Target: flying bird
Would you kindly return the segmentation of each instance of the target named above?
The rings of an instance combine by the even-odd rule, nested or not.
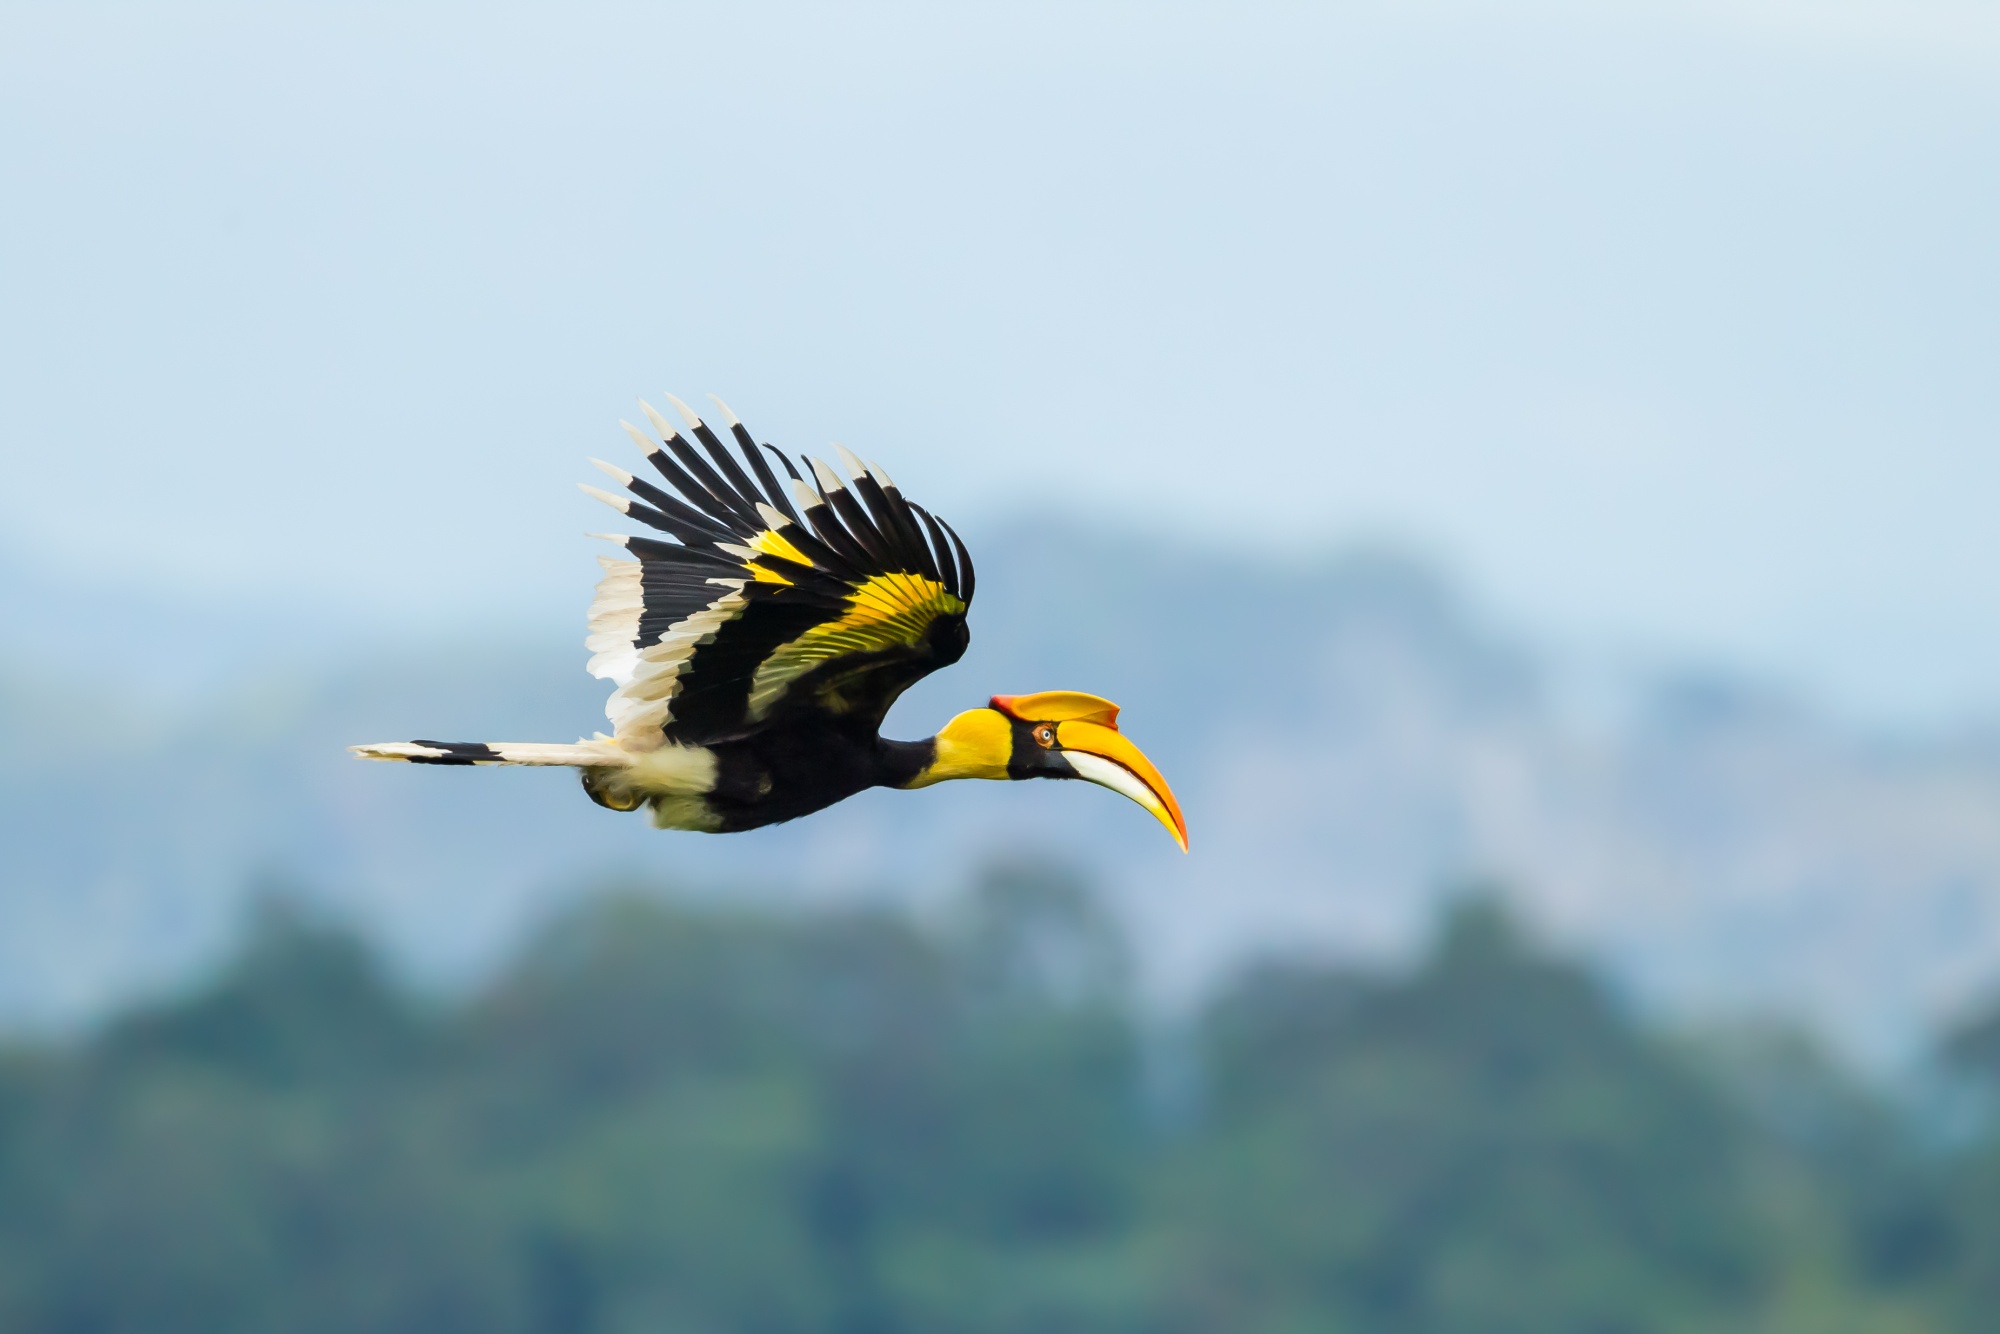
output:
[[[1095,695],[1065,691],[993,696],[987,705],[960,713],[928,739],[897,742],[879,734],[886,713],[904,689],[965,653],[976,576],[966,547],[947,523],[905,497],[885,471],[836,446],[847,475],[817,459],[791,460],[767,443],[760,448],[726,405],[714,399],[741,458],[680,400],[667,396],[686,429],[640,404],[659,438],[621,422],[666,487],[593,459],[628,495],[583,486],[588,494],[669,538],[597,533],[636,559],[599,556],[604,571],[589,612],[589,672],[616,683],[605,710],[612,730],[574,744],[412,741],[353,746],[362,758],[451,766],[528,765],[574,767],[591,799],[618,812],[647,807],[657,828],[719,832],[749,830],[811,814],[871,787],[915,789],[954,779],[1081,779],[1110,788],[1151,811],[1186,851],[1186,826],[1177,800],[1154,764],[1118,730],[1118,706]]]

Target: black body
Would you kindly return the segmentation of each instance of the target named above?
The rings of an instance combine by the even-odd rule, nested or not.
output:
[[[819,716],[708,747],[718,760],[716,785],[703,801],[718,823],[715,832],[738,832],[780,823],[819,811],[871,787],[908,787],[935,761],[937,750],[935,738],[906,742],[879,737],[873,718],[836,719]],[[1035,743],[1031,724],[1010,718],[1012,742],[1008,779],[1079,777],[1058,748]],[[591,773],[584,773],[584,787],[599,804],[607,804],[593,786]]]
[[[900,742],[880,738],[866,719],[852,722],[822,718],[753,734],[740,740],[711,746],[718,760],[717,784],[705,801],[720,823],[718,832],[736,832],[778,823],[816,812],[873,786],[906,786],[936,754],[934,741]]]

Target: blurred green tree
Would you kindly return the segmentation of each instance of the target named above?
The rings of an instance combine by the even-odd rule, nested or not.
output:
[[[1587,974],[1534,952],[1494,900],[1473,897],[1453,908],[1431,955],[1410,977],[1386,980],[1303,966],[1269,966],[1242,979],[1207,1015],[1203,1064],[1212,1072],[1210,1132],[1185,1157],[1179,1271],[1190,1328],[1275,1332],[1318,1327],[1430,1334],[1612,1334],[1716,1328],[1755,1309],[1771,1262],[1746,1191],[1753,1147],[1722,1101],[1665,1048],[1634,1029]]]
[[[1053,867],[1003,863],[931,925],[880,908],[786,914],[637,894],[595,899],[554,924],[481,993],[450,1003],[416,1000],[356,937],[284,901],[265,904],[234,963],[194,993],[133,1011],[75,1044],[0,1050],[0,1329],[28,1334],[339,1331],[511,1334],[1026,1334],[1340,1334],[1680,1334],[1894,1334],[1974,1328],[2000,1298],[2000,1145],[1989,1136],[1927,1160],[1831,1068],[1738,1047],[1735,1063],[1637,1025],[1589,974],[1536,948],[1491,899],[1462,899],[1423,960],[1402,974],[1271,962],[1240,977],[1194,1018],[1187,1043],[1200,1093],[1189,1116],[1157,1114],[1124,937],[1081,881]]]

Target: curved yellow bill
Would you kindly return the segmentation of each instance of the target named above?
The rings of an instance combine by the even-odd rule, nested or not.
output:
[[[1185,822],[1177,800],[1162,775],[1144,754],[1113,727],[1080,718],[1058,722],[1056,735],[1063,755],[1081,777],[1121,793],[1149,810],[1171,832],[1183,852],[1189,850]]]

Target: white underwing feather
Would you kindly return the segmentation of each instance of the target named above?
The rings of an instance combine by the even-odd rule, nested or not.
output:
[[[616,737],[627,747],[641,748],[662,743],[661,730],[669,717],[672,697],[678,687],[678,677],[698,647],[712,639],[721,626],[738,615],[746,604],[741,591],[745,580],[711,580],[707,582],[723,584],[725,591],[708,606],[668,628],[656,644],[638,647],[631,674],[607,702],[606,711]]]
[[[597,560],[605,573],[597,586],[588,619],[590,632],[584,644],[593,654],[586,668],[592,675],[622,684],[630,680],[637,666],[639,624],[644,611],[643,567],[638,563],[601,555]]]

